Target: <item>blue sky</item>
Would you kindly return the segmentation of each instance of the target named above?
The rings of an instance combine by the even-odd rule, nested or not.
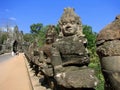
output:
[[[23,30],[24,33],[29,33],[30,31],[30,25],[34,23],[43,23],[43,25],[47,25],[52,24],[56,25],[58,22],[63,12],[64,8],[69,7],[75,8],[75,12],[81,17],[82,23],[82,24],[91,26],[93,31],[96,32],[98,32],[108,24],[114,20],[115,16],[120,14],[120,0],[1,0],[0,3],[0,26],[4,26],[7,23],[12,26],[13,25],[18,25],[19,29],[19,30]]]

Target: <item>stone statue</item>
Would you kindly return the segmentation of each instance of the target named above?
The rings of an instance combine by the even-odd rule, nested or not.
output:
[[[51,62],[53,66],[53,76],[56,81],[56,82],[58,86],[62,86],[60,90],[64,90],[63,88],[69,89],[71,88],[76,90],[76,88],[82,90],[87,89],[94,90],[94,88],[97,84],[98,83],[97,79],[94,74],[94,70],[91,69],[87,67],[90,62],[89,57],[89,55],[86,47],[87,43],[87,39],[86,39],[84,34],[82,32],[82,24],[80,19],[78,15],[76,14],[75,13],[73,8],[65,8],[62,17],[60,18],[59,23],[60,31],[59,36],[53,44],[51,50]]]
[[[35,39],[33,43],[31,43],[28,49],[28,52],[30,53],[27,53],[28,61],[30,65],[30,66],[35,72],[36,77],[38,75],[40,71],[43,73],[45,74],[43,75],[50,76],[50,71],[48,67],[51,67],[50,62],[50,58],[51,54],[50,53],[50,49],[52,44],[55,40],[57,36],[57,32],[55,26],[53,25],[49,25],[45,33],[45,44],[41,47],[38,46],[38,39]]]
[[[35,69],[35,62],[36,64],[35,60],[36,56],[35,58],[36,54],[36,49],[38,48],[37,45],[37,41],[36,40],[30,44],[28,49],[28,53],[26,53],[28,58],[28,62],[29,62],[31,68]]]
[[[115,20],[102,29],[99,33],[96,40],[97,50],[97,54],[99,55],[101,66],[102,72],[104,76],[105,82],[105,90],[120,90],[120,64],[119,66],[120,62],[120,15],[119,15],[117,16],[116,16]]]
[[[39,53],[39,59],[34,60],[39,63],[35,63],[39,66],[40,70],[39,69],[40,73],[44,75],[44,79],[42,83],[43,85],[44,83],[48,85],[48,87],[53,88],[52,81],[53,74],[53,70],[51,62],[51,57],[50,59],[51,55],[51,49],[52,45],[56,39],[58,35],[58,33],[54,25],[49,25],[46,32],[45,37],[45,43],[41,48],[40,47],[38,51]]]
[[[44,74],[45,74],[49,76],[51,76],[50,73],[52,71],[47,71],[48,69],[52,69],[47,67],[51,67],[51,58],[50,60],[51,54],[51,50],[50,52],[52,45],[56,39],[58,35],[58,34],[54,25],[49,25],[47,31],[46,32],[45,39],[45,43],[41,49],[40,47],[39,53],[40,51],[40,56],[39,63],[40,61],[39,66],[43,69],[45,70],[43,70]]]

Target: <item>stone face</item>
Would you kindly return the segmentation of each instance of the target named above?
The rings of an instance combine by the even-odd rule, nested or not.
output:
[[[64,12],[59,21],[59,26],[61,30],[61,35],[66,36],[70,36],[76,34],[79,36],[84,36],[82,32],[82,24],[79,16],[75,13],[73,8],[66,8],[65,7]]]
[[[24,41],[23,38],[23,33],[19,31],[18,26],[16,26],[13,28],[7,27],[7,32],[3,32],[6,33],[7,37],[6,38],[8,39],[4,40],[4,43],[3,44],[5,45],[4,52],[11,52],[12,49],[13,51],[14,46],[13,48],[14,44],[14,42],[17,41],[18,43],[17,47],[17,51],[22,52],[23,52],[23,45],[22,45]]]
[[[49,25],[47,30],[45,38],[46,38],[46,44],[50,44],[54,42],[56,39],[58,34],[57,33],[56,29],[54,25]]]

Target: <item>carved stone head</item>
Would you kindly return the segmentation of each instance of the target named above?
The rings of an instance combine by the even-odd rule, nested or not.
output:
[[[109,24],[104,27],[98,34],[96,39],[97,51],[98,54],[100,58],[107,56],[115,56],[120,55],[120,41],[119,43],[120,39],[120,15],[116,16],[114,21],[113,21]]]
[[[60,35],[61,34],[64,36],[69,36],[77,34],[82,35],[82,26],[79,16],[75,13],[73,8],[66,8],[65,7],[64,12],[62,16],[59,21],[59,26],[61,31]]]
[[[118,15],[114,18],[116,19],[102,29],[97,36],[97,39],[95,40],[99,41],[102,40],[106,41],[111,40],[120,39],[120,15]]]
[[[57,32],[54,25],[49,25],[47,29],[46,36],[45,35],[46,40],[46,44],[50,44],[54,42],[57,36]]]

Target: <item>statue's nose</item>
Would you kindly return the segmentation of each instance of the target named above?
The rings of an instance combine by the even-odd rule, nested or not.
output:
[[[66,29],[72,28],[71,27],[71,26],[67,26]]]

